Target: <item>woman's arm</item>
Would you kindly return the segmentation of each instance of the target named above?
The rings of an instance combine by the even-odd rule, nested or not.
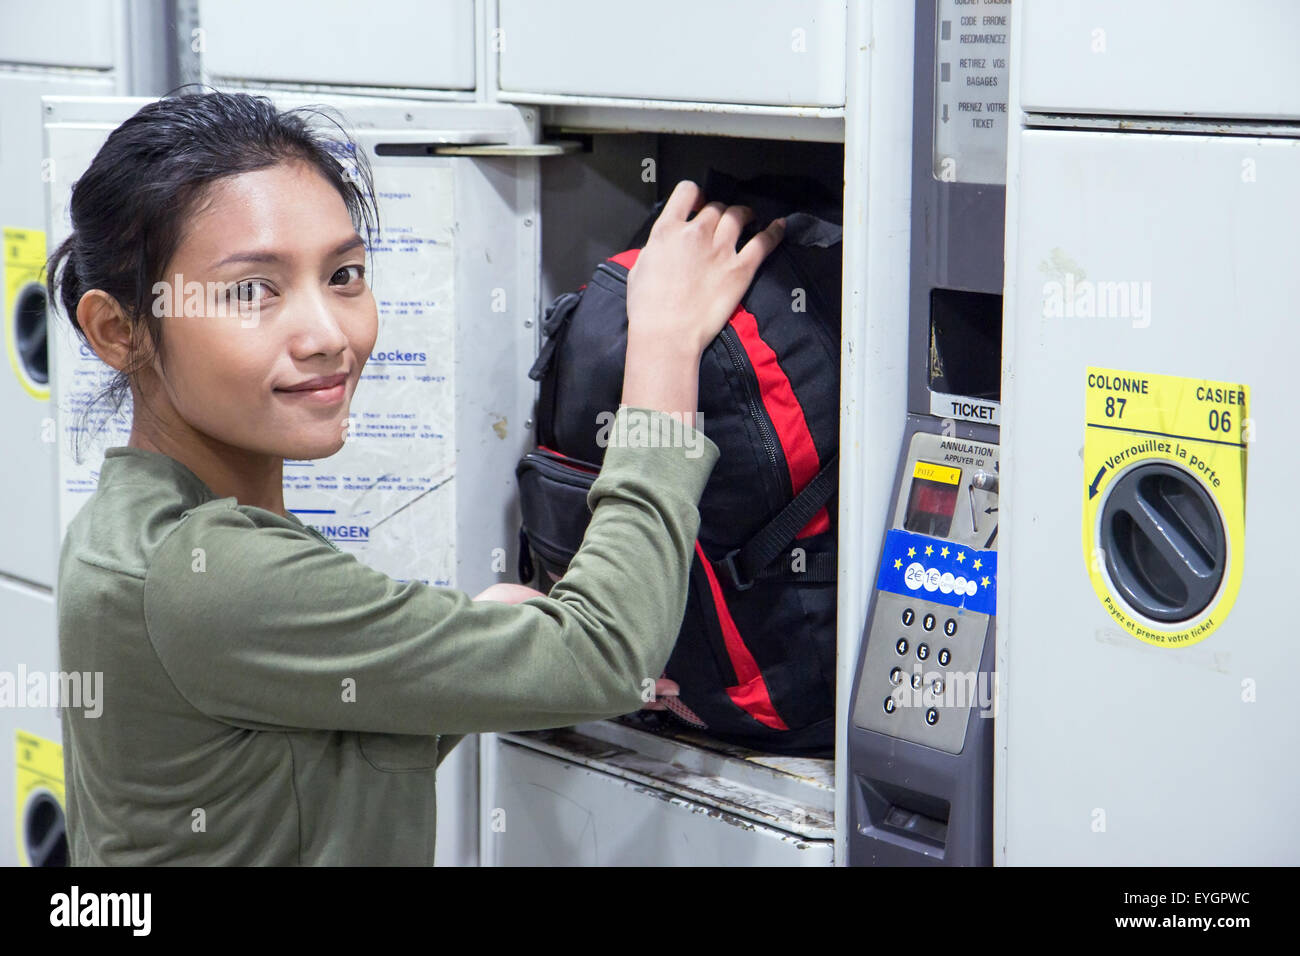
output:
[[[543,729],[628,713],[643,705],[642,691],[660,677],[681,624],[698,521],[697,502],[718,455],[717,445],[700,433],[691,458],[687,448],[610,446],[587,500],[593,514],[582,546],[549,594],[513,605],[473,599],[462,591],[394,580],[295,528],[261,524],[262,509],[241,509],[229,498],[206,503],[185,516],[157,548],[145,578],[144,609],[150,640],[178,690],[199,711],[233,724],[258,729],[308,728],[418,734]],[[656,410],[623,408],[616,414],[662,415]]]
[[[512,604],[473,600],[463,591],[395,581],[295,528],[264,524],[261,509],[242,510],[229,498],[206,503],[187,514],[159,545],[147,572],[143,598],[149,638],[179,691],[198,710],[236,725],[260,729],[307,728],[417,734],[543,729],[627,713],[640,707],[670,655],[684,612],[699,517],[697,503],[719,454],[717,446],[698,430],[679,446],[610,444],[586,501],[593,514],[581,547],[549,594]],[[629,414],[652,419],[662,434],[694,423],[700,355],[730,316],[760,263],[781,236],[777,223],[735,251],[740,229],[752,214],[743,207],[704,206],[693,182],[676,187],[629,277],[629,334],[623,397],[610,433],[624,435]]]

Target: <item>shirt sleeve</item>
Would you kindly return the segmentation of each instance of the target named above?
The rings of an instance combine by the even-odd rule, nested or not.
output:
[[[620,406],[610,433],[618,436],[628,411],[659,417],[685,437],[680,446],[611,444],[586,500],[593,514],[581,547],[549,595],[513,604],[473,600],[466,592],[391,579],[297,528],[259,525],[230,498],[209,502],[189,512],[159,545],[146,575],[143,602],[149,638],[179,693],[201,712],[228,723],[255,729],[325,729],[404,734],[451,734],[551,728],[628,713],[641,707],[643,688],[661,674],[681,626],[699,518],[697,503],[720,452],[708,437],[657,410]]]

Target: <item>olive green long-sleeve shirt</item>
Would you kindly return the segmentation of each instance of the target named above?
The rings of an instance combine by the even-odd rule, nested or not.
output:
[[[185,466],[165,455],[124,446],[108,450],[96,491],[71,523],[61,553],[57,596],[61,670],[103,673],[102,712],[97,718],[71,706],[62,711],[69,844],[72,864],[431,864],[435,850],[435,767],[460,734],[550,728],[627,713],[641,708],[644,683],[663,672],[684,612],[700,496],[720,452],[711,440],[697,432],[684,447],[610,447],[587,499],[593,516],[581,549],[551,593],[515,605],[474,601],[464,591],[393,580],[340,551],[301,521],[216,495]]]

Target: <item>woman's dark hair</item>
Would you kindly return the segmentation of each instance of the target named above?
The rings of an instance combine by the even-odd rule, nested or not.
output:
[[[267,96],[217,91],[170,93],[142,108],[110,134],[86,171],[72,186],[69,208],[72,231],[46,262],[49,302],[62,308],[84,343],[87,339],[76,317],[77,305],[86,291],[99,288],[118,302],[137,333],[146,331],[153,350],[161,347],[161,320],[153,311],[154,284],[167,278],[164,273],[183,236],[183,225],[214,181],[293,160],[309,163],[341,194],[354,225],[369,245],[378,226],[372,172],[367,158],[329,107],[307,106],[280,112]],[[133,352],[130,362],[83,411],[83,415],[107,395],[115,416],[129,392],[130,377],[152,359],[152,351]],[[314,117],[324,118],[333,128],[309,122]]]

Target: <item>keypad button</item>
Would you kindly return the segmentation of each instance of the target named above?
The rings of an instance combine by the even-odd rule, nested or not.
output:
[[[932,707],[926,711],[925,718],[927,724],[932,726],[937,723],[939,716],[937,709]]]
[[[895,666],[891,671],[889,675],[890,683],[896,686],[902,683],[903,673],[900,667]]]
[[[949,637],[954,636],[957,630],[957,623],[955,619],[949,618],[944,622],[944,633]]]
[[[886,714],[891,714],[895,711],[897,704],[895,700],[892,696],[889,696],[884,699],[882,706]]]
[[[936,620],[935,615],[931,613],[927,613],[923,619],[923,628],[927,631],[931,631],[935,628]]]
[[[910,681],[912,688],[918,690],[921,688],[923,681],[921,674],[918,672],[914,672],[911,677],[911,681]]]
[[[936,696],[942,695],[944,688],[944,683],[942,678],[934,678],[931,683],[930,688],[931,692]]]
[[[904,638],[899,638],[896,644],[896,650],[899,655],[905,655],[908,650],[908,641]]]
[[[902,613],[901,619],[904,626],[911,626],[915,618],[915,613],[913,609],[909,607],[904,609]]]
[[[946,648],[942,648],[939,652],[937,656],[938,663],[942,666],[947,666],[951,659],[951,652]]]
[[[930,649],[927,644],[921,643],[917,645],[916,655],[919,660],[925,660],[928,658]]]

